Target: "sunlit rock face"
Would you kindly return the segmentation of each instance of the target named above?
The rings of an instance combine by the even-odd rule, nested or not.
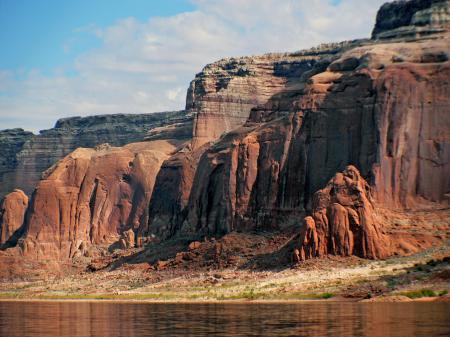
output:
[[[156,176],[162,164],[174,151],[179,142],[158,140],[150,142],[134,143],[121,147],[112,147],[105,144],[92,149],[80,148],[73,152],[47,171],[34,192],[29,207],[29,215],[25,223],[25,233],[18,243],[24,255],[31,255],[37,258],[57,258],[62,259],[74,256],[79,249],[91,245],[109,245],[119,240],[121,234],[130,229],[135,229],[147,219],[147,208],[152,192]]]

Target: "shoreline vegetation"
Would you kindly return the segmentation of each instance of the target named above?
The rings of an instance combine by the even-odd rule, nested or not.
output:
[[[408,257],[396,257],[380,261],[351,258],[330,257],[325,259],[313,260],[278,271],[260,271],[232,269],[212,269],[200,271],[173,269],[158,271],[143,268],[143,265],[128,265],[116,270],[107,270],[94,273],[84,272],[43,280],[4,282],[0,283],[0,301],[84,301],[150,303],[280,303],[319,301],[340,302],[396,302],[419,301],[450,301],[450,245],[446,244]]]

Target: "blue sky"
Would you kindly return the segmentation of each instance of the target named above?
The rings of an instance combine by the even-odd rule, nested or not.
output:
[[[19,127],[34,131],[52,127],[58,118],[113,113],[143,113],[183,109],[189,81],[208,63],[226,57],[290,51],[311,47],[321,43],[369,36],[377,10],[384,0],[152,0],[0,0],[0,105],[0,129]]]
[[[0,55],[0,68],[39,68],[47,71],[60,66],[71,66],[71,62],[76,55],[88,49],[100,46],[100,40],[90,33],[90,29],[106,27],[113,24],[119,19],[126,17],[133,17],[139,20],[146,20],[150,17],[157,16],[168,16],[195,9],[193,4],[185,0],[172,0],[166,1],[154,0],[16,0],[0,0],[0,45],[4,46]]]

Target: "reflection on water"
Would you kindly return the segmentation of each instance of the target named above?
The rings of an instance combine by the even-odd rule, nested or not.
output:
[[[165,336],[349,336],[384,336],[450,336],[450,303],[322,303],[280,304],[173,304],[74,302],[0,302],[0,336]]]

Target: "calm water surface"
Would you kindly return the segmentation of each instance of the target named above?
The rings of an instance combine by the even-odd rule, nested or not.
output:
[[[450,304],[444,303],[372,303],[368,304],[348,303],[258,304],[173,304],[70,302],[0,302],[0,337],[17,336],[190,336],[356,336],[381,337],[398,336],[450,336]]]

